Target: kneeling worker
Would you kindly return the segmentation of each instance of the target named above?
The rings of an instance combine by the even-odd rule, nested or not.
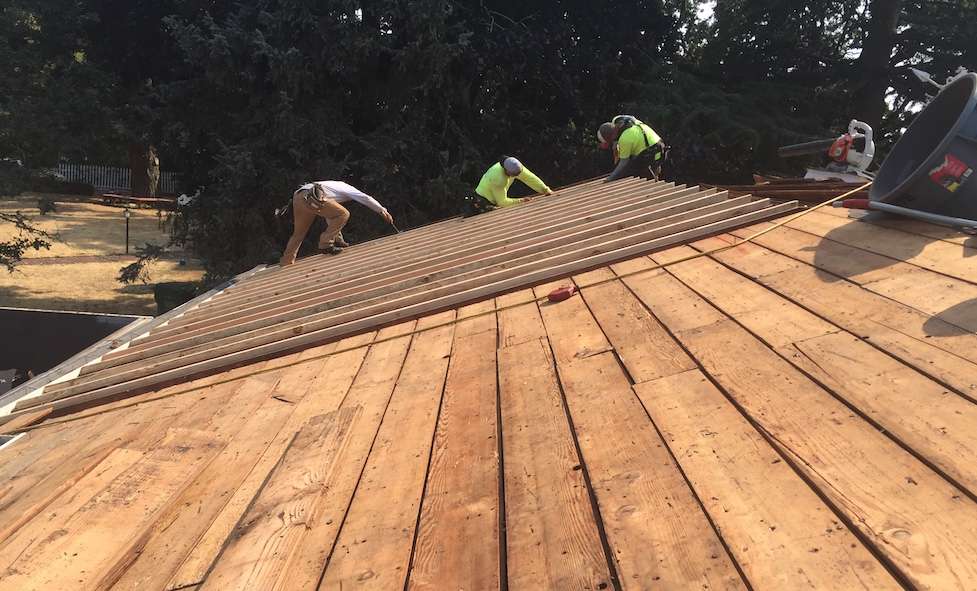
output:
[[[601,124],[598,130],[598,138],[601,149],[615,148],[616,167],[604,182],[608,182],[629,176],[638,176],[658,180],[661,176],[661,165],[664,153],[664,148],[660,136],[649,126],[629,115],[616,116],[613,121]]]
[[[302,185],[294,192],[291,204],[293,210],[294,230],[280,261],[281,266],[294,264],[299,248],[317,215],[323,217],[327,223],[327,228],[320,236],[318,244],[319,251],[328,254],[337,254],[342,251],[334,242],[341,239],[341,231],[350,216],[349,210],[339,204],[350,201],[356,201],[376,212],[390,224],[394,223],[392,215],[372,197],[341,181],[318,181]]]
[[[510,156],[503,156],[485,172],[474,192],[482,199],[476,198],[477,204],[476,209],[487,210],[497,207],[507,207],[518,204],[528,199],[514,199],[508,197],[508,189],[517,178],[539,193],[549,195],[553,193],[549,187],[517,159]]]

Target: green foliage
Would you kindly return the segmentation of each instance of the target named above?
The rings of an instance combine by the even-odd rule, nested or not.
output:
[[[145,284],[149,283],[151,279],[150,270],[151,264],[161,258],[165,252],[165,247],[146,242],[143,246],[136,246],[136,251],[138,259],[134,262],[121,268],[116,280],[125,285],[129,285],[138,282]]]
[[[49,213],[56,212],[57,210],[56,202],[52,199],[44,197],[38,200],[38,206],[39,214],[43,216]]]
[[[97,158],[104,153],[115,135],[112,95],[114,83],[112,73],[93,65],[87,58],[90,42],[84,30],[97,16],[86,2],[71,0],[8,0],[0,10],[0,80],[4,80],[0,95],[0,156],[18,158],[30,169],[54,165],[60,156],[85,155]]]
[[[0,265],[6,267],[9,272],[13,272],[25,253],[30,250],[36,250],[49,249],[52,241],[58,237],[32,225],[30,219],[19,212],[12,213],[0,212],[0,223],[5,223],[13,225],[15,229],[15,234],[13,238],[6,241],[0,242]]]
[[[610,155],[596,151],[594,131],[599,123],[619,113],[632,113],[656,128],[672,148],[669,177],[680,182],[748,182],[753,171],[798,172],[803,162],[784,161],[775,156],[778,145],[835,136],[865,103],[878,102],[891,85],[891,105],[877,134],[888,142],[903,126],[929,90],[908,75],[908,66],[921,64],[941,79],[961,64],[977,70],[975,0],[944,2],[899,0],[899,24],[889,53],[886,40],[876,44],[891,63],[869,75],[858,54],[877,39],[869,25],[874,14],[897,0],[723,0],[706,21],[696,16],[704,3],[691,0],[520,1],[512,0],[295,0],[13,0],[0,16],[0,72],[15,81],[0,99],[0,145],[13,156],[39,163],[90,146],[156,145],[168,166],[183,171],[187,187],[206,186],[204,193],[176,217],[175,240],[190,245],[214,281],[277,259],[291,229],[289,220],[272,215],[302,181],[344,178],[379,198],[404,229],[459,213],[482,173],[501,153],[517,155],[553,187],[608,172]],[[367,210],[356,209],[344,235],[355,242],[391,231]]]

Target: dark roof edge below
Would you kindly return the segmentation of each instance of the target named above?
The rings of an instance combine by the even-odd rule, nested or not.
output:
[[[133,322],[100,340],[49,370],[35,377],[0,396],[0,407],[5,406],[22,398],[28,394],[87,364],[126,343],[130,342],[156,328],[160,325],[179,316],[232,285],[250,277],[264,269],[267,265],[259,265],[230,279],[208,291],[158,317],[139,317]]]

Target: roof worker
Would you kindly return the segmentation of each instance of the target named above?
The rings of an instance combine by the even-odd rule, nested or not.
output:
[[[390,213],[375,199],[343,181],[326,180],[307,183],[299,187],[294,193],[290,204],[293,210],[294,226],[293,233],[281,258],[280,266],[286,266],[294,263],[299,249],[310,227],[317,216],[324,218],[328,224],[318,240],[318,251],[328,254],[338,254],[342,252],[340,245],[349,246],[342,240],[341,231],[349,219],[350,213],[341,203],[355,201],[373,210],[393,226],[394,220]],[[288,209],[287,205],[276,212],[281,215]]]
[[[514,180],[518,179],[537,192],[550,196],[554,192],[540,179],[517,159],[511,156],[503,156],[485,172],[475,190],[477,196],[472,199],[473,214],[497,208],[509,207],[529,200],[532,198],[521,198],[513,199],[508,196],[508,191]]]
[[[627,115],[618,115],[612,121],[601,124],[597,134],[600,148],[605,149],[613,148],[616,167],[604,182],[608,182],[629,176],[638,176],[658,180],[661,176],[661,165],[664,155],[664,145],[656,131],[633,116]]]

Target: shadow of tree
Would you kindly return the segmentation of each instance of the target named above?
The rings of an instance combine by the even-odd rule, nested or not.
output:
[[[921,236],[899,243],[882,244],[882,240],[891,241],[891,234],[879,234],[880,246],[890,256],[885,256],[847,245],[858,244],[866,239],[866,222],[851,221],[828,232],[820,242],[815,250],[814,264],[818,267],[845,278],[855,278],[869,275],[875,271],[879,271],[920,254],[926,245],[939,239]],[[829,281],[835,281],[838,277],[832,277]]]
[[[973,299],[955,305],[932,317],[924,325],[924,329],[927,335],[934,336],[957,336],[974,332],[964,327],[977,327],[977,299]]]

